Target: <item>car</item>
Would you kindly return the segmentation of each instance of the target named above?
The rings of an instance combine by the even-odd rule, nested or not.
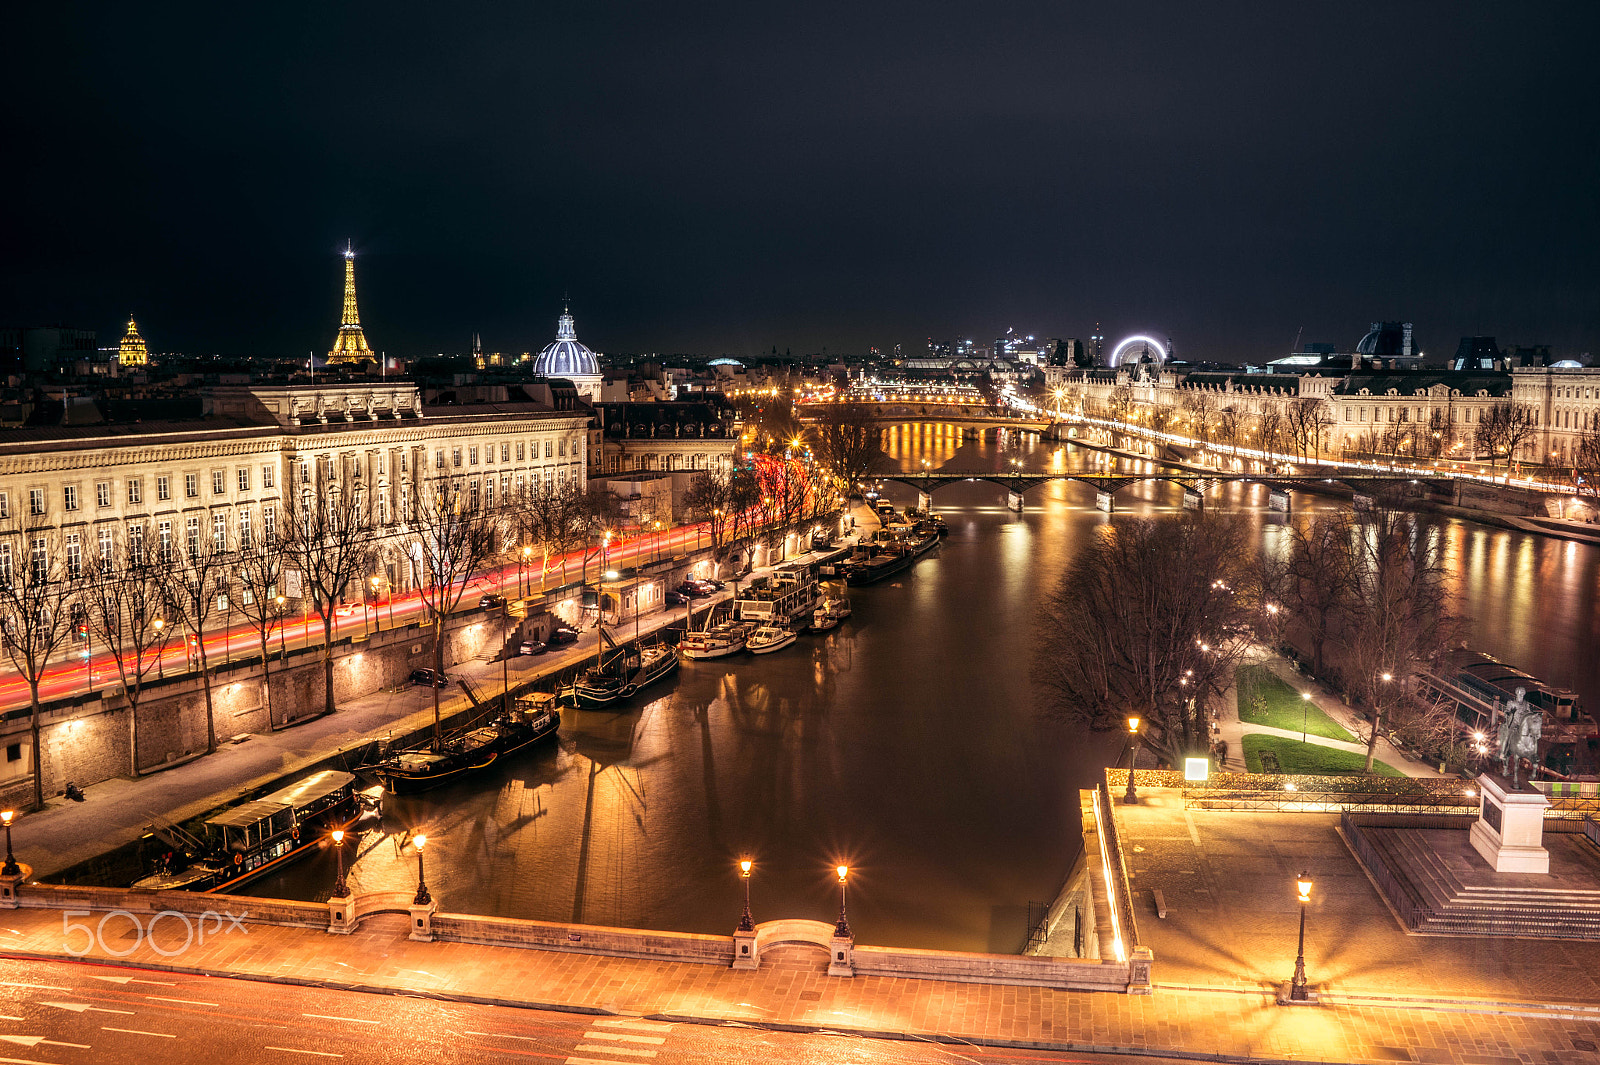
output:
[[[706,597],[712,594],[712,590],[698,582],[693,580],[686,580],[674,590],[691,599]]]
[[[664,596],[664,601],[667,606],[682,606],[687,604],[691,601],[688,596],[676,590],[668,590]]]
[[[360,607],[356,604],[345,603],[336,607],[335,614],[339,617],[349,617],[355,614]]]
[[[430,668],[420,668],[412,671],[410,678],[411,684],[440,688],[447,686],[450,679],[443,673]]]
[[[715,578],[700,578],[697,582],[708,587],[715,591],[721,591],[726,587],[725,583]]]
[[[550,647],[559,646],[576,642],[580,636],[577,631],[568,626],[562,625],[553,629],[549,634],[545,642]]]
[[[479,601],[480,608],[490,608],[500,606],[505,603],[505,596],[494,593],[489,593],[482,596]]]
[[[525,640],[520,645],[518,654],[526,656],[542,654],[548,649],[545,643],[535,640]]]

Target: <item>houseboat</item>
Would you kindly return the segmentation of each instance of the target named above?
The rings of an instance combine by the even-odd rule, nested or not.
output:
[[[439,743],[393,752],[379,762],[363,768],[378,778],[389,792],[396,794],[414,794],[451,782],[488,767],[501,759],[557,733],[560,721],[554,695],[546,693],[535,693],[515,700],[508,711],[486,724],[443,737]]]

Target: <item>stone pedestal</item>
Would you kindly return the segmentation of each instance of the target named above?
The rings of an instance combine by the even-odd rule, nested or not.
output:
[[[827,975],[836,976],[853,977],[853,936],[835,936],[830,941],[830,961]]]
[[[15,875],[0,875],[0,908],[16,908],[20,905],[19,900],[19,891],[21,886],[31,873],[31,867],[20,865],[21,871]]]
[[[1147,947],[1136,947],[1130,955],[1129,986],[1127,990],[1129,994],[1147,995],[1152,993],[1151,975],[1153,966],[1153,950]]]
[[[329,912],[329,934],[350,934],[356,929],[357,923],[355,908],[355,900],[353,896],[332,896],[327,901]]]
[[[1549,853],[1542,845],[1544,814],[1550,803],[1543,793],[1535,790],[1510,790],[1508,783],[1487,774],[1479,776],[1480,801],[1479,820],[1472,825],[1469,836],[1471,844],[1496,872],[1549,874]]]
[[[733,936],[734,944],[734,955],[731,968],[737,970],[754,970],[759,968],[759,949],[757,944],[755,931],[736,930]]]
[[[424,905],[413,904],[409,908],[411,920],[410,940],[422,942],[432,942],[434,937],[431,928],[431,918],[436,911],[438,904],[434,901],[430,901]]]

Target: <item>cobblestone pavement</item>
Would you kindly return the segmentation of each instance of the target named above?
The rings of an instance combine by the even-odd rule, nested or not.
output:
[[[353,936],[334,936],[311,929],[255,925],[220,932],[186,946],[183,925],[166,920],[155,943],[137,938],[124,916],[107,918],[86,960],[369,991],[430,995],[507,1005],[586,1010],[678,1020],[892,1034],[989,1044],[1086,1051],[1122,1049],[1156,1055],[1238,1061],[1419,1062],[1483,1065],[1600,1061],[1600,1006],[1445,1002],[1459,987],[1444,979],[1411,989],[1435,994],[1441,1001],[1343,995],[1316,1007],[1279,1007],[1263,988],[1192,989],[1161,987],[1149,997],[930,980],[826,976],[826,952],[810,947],[782,947],[770,952],[757,972],[737,972],[717,966],[409,940],[404,915],[370,917]],[[81,928],[68,934],[61,911],[23,909],[0,913],[0,941],[10,955],[55,958],[89,943]],[[220,908],[248,909],[249,899],[217,898]]]

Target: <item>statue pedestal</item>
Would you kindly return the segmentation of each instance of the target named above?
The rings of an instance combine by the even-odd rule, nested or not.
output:
[[[1472,825],[1469,836],[1471,844],[1496,872],[1549,874],[1549,853],[1542,845],[1544,814],[1550,803],[1543,793],[1535,790],[1511,790],[1497,778],[1484,774],[1478,778],[1480,793],[1479,820]]]

